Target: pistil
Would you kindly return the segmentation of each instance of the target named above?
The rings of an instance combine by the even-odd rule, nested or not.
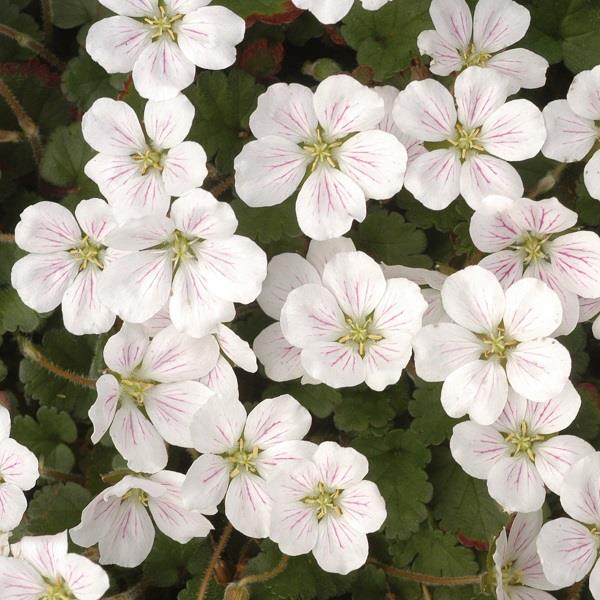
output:
[[[320,522],[327,514],[332,513],[339,517],[344,513],[338,503],[342,490],[338,489],[333,490],[327,487],[325,483],[319,482],[315,495],[303,497],[302,502],[310,506],[313,506],[317,511],[316,517]]]
[[[545,436],[538,434],[530,434],[528,430],[528,424],[524,421],[522,421],[518,432],[512,432],[505,436],[505,440],[513,445],[514,449],[512,453],[513,458],[519,454],[526,454],[531,461],[535,461],[535,444],[546,440]]]
[[[548,240],[548,236],[540,238],[529,231],[524,238],[517,244],[513,248],[522,254],[524,265],[528,265],[532,262],[536,262],[540,260],[548,259],[544,249],[544,245]]]
[[[496,357],[501,360],[506,359],[507,354],[507,350],[518,345],[517,340],[510,340],[506,338],[504,326],[499,325],[495,334],[481,337],[483,342],[487,348],[482,354],[482,359],[488,359],[492,357]]]
[[[137,153],[132,155],[133,160],[141,163],[141,174],[146,175],[151,170],[155,169],[162,173],[163,168],[162,161],[162,153],[156,150],[148,149],[141,153]]]
[[[325,162],[335,169],[339,166],[333,155],[333,151],[342,145],[343,141],[327,142],[323,140],[322,130],[318,127],[316,134],[316,141],[311,144],[306,144],[302,145],[303,150],[309,153],[313,160],[310,167],[310,173],[314,172],[321,163]]]
[[[362,324],[351,317],[345,315],[345,321],[349,327],[349,332],[336,340],[339,343],[345,344],[351,342],[357,345],[359,354],[363,359],[366,353],[366,347],[369,342],[377,342],[385,339],[382,335],[370,332],[370,326],[373,320],[373,316],[371,313]]]
[[[82,239],[80,246],[69,250],[69,254],[70,254],[80,261],[79,271],[84,271],[91,264],[95,265],[101,270],[105,267],[101,257],[104,247],[98,245],[91,241],[86,234]]]
[[[156,41],[167,35],[174,43],[177,39],[177,34],[173,27],[175,23],[183,19],[184,14],[168,15],[164,6],[159,6],[160,15],[156,17],[148,17],[144,18],[144,22],[153,28],[152,40]]]
[[[226,456],[227,460],[233,464],[229,474],[230,479],[232,479],[239,475],[244,470],[255,475],[258,472],[254,462],[258,456],[260,451],[258,447],[254,447],[250,452],[245,449],[245,442],[243,438],[239,439],[237,449]]]
[[[479,51],[476,50],[475,46],[472,42],[461,54],[462,61],[465,68],[472,66],[485,66],[491,57],[492,55],[488,53]]]
[[[511,561],[502,566],[502,578],[503,586],[507,587],[508,586],[522,585],[524,573],[520,570],[513,571],[514,562]]]
[[[136,404],[140,408],[144,406],[144,395],[154,384],[150,382],[142,380],[122,378],[120,384],[124,392],[134,400]]]
[[[149,497],[147,493],[141,489],[137,488],[133,488],[124,494],[121,498],[122,501],[133,499],[134,501],[139,503],[145,507],[148,507]]]
[[[453,139],[448,139],[448,142],[460,152],[461,159],[465,160],[468,152],[471,151],[483,152],[486,150],[477,142],[481,131],[480,128],[476,128],[468,132],[461,123],[457,123],[455,127],[458,135]]]

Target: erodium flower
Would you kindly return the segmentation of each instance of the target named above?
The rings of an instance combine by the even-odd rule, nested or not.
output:
[[[562,308],[558,296],[545,284],[537,279],[527,278],[517,282],[504,291],[493,274],[479,266],[470,266],[448,277],[441,290],[443,308],[453,322],[426,325],[414,338],[415,364],[417,375],[427,381],[443,381],[441,401],[446,412],[455,419],[467,414],[480,425],[490,425],[498,419],[506,404],[510,384],[516,392],[530,400],[542,402],[549,400],[561,392],[567,382],[572,367],[569,351],[551,336],[562,320]]]
[[[349,230],[354,220],[362,222],[366,215],[366,199],[388,199],[401,189],[407,160],[406,149],[392,134],[379,130],[378,125],[384,117],[384,101],[378,94],[347,75],[335,75],[320,83],[315,92],[301,85],[279,83],[271,86],[259,97],[257,109],[250,117],[250,129],[257,139],[246,144],[235,160],[236,190],[241,199],[250,206],[272,206],[281,203],[300,188],[296,202],[297,219],[302,231],[311,238],[322,240],[341,236]]]
[[[18,246],[31,254],[17,261],[13,267],[11,275],[12,284],[25,304],[38,312],[45,313],[62,304],[63,319],[66,329],[76,335],[107,332],[112,326],[116,315],[99,299],[98,286],[109,260],[118,254],[106,249],[105,238],[117,225],[112,209],[106,202],[100,199],[82,200],[75,209],[75,217],[64,206],[52,202],[42,201],[26,208],[21,214],[21,219],[15,230],[15,240]]]
[[[104,360],[110,372],[101,376],[96,383],[98,398],[88,413],[94,427],[91,440],[96,444],[108,430],[117,449],[134,471],[153,473],[165,467],[168,459],[165,443],[191,448],[192,442],[189,429],[192,416],[213,394],[205,385],[194,380],[206,375],[216,364],[220,350],[212,336],[196,339],[180,333],[172,327],[162,330],[151,340],[140,325],[124,324],[120,332],[109,338],[104,349]]]
[[[205,537],[213,527],[206,517],[198,512],[187,510],[182,504],[181,491],[184,475],[176,472],[164,470],[149,476],[135,474],[127,475],[116,484],[106,489],[91,502],[83,511],[80,524],[69,531],[71,538],[78,546],[88,547],[99,543],[100,564],[115,564],[119,566],[132,568],[142,563],[151,551],[155,535],[155,525],[163,533],[183,545],[195,537]]]
[[[523,184],[518,173],[508,161],[519,161],[535,156],[543,145],[546,135],[541,111],[532,103],[522,98],[506,102],[508,94],[507,80],[492,70],[478,67],[470,67],[456,78],[453,96],[442,84],[432,79],[411,82],[398,96],[393,113],[397,127],[406,134],[423,141],[430,151],[417,157],[408,164],[404,186],[429,209],[440,210],[445,208],[460,194],[472,208],[477,209],[485,196],[497,194],[513,197],[523,196]]]
[[[302,459],[310,457],[316,448],[313,443],[302,440],[310,428],[312,419],[309,412],[289,394],[261,401],[248,415],[242,403],[237,400],[213,397],[195,414],[191,427],[193,446],[203,454],[194,461],[187,474],[182,490],[184,505],[207,514],[216,513],[216,507],[225,497],[225,514],[234,527],[248,537],[263,538],[269,535],[272,504],[268,481],[281,465],[294,465]]]
[[[493,557],[494,564],[493,577],[495,581],[494,589],[497,600],[554,600],[554,597],[543,590],[555,590],[559,587],[550,583],[544,575],[536,547],[536,539],[542,525],[542,510],[533,512],[516,514],[508,533],[505,527],[496,539]]]
[[[537,549],[542,562],[544,573],[550,582],[561,587],[567,587],[582,579],[591,571],[589,582],[590,591],[596,600],[600,599],[600,565],[597,561],[600,548],[600,498],[598,490],[600,489],[600,453],[596,452],[583,458],[575,464],[565,478],[560,497],[561,506],[571,518],[559,518],[545,523],[537,539]]]
[[[417,285],[405,279],[385,279],[382,269],[372,258],[361,252],[340,252],[328,261],[324,268],[321,283],[308,283],[289,292],[281,311],[281,329],[288,342],[301,350],[301,363],[306,372],[315,380],[336,388],[354,386],[364,382],[371,388],[379,391],[397,382],[412,353],[412,339],[422,325],[422,316],[428,307]]]
[[[8,532],[18,526],[27,507],[27,501],[23,492],[34,487],[39,476],[38,461],[35,455],[28,449],[9,437],[11,425],[9,412],[5,407],[0,405],[0,532]]]
[[[506,77],[509,82],[509,94],[515,93],[521,88],[537,88],[545,85],[548,62],[542,57],[529,50],[518,48],[504,50],[523,38],[529,26],[531,18],[528,10],[520,4],[511,0],[480,0],[476,5],[473,18],[466,0],[432,0],[430,7],[430,14],[434,24],[435,30],[424,31],[418,36],[417,43],[421,53],[431,56],[432,60],[429,67],[433,74],[445,76],[471,66],[487,67]]]
[[[171,99],[193,82],[197,66],[206,69],[223,69],[234,63],[236,55],[235,46],[242,41],[245,31],[245,21],[228,9],[220,6],[208,6],[212,0],[98,0],[118,15],[95,22],[87,33],[86,48],[91,57],[110,73],[132,73],[135,88],[142,97],[157,100]]]
[[[291,0],[296,7],[309,10],[322,24],[331,24],[336,23],[346,16],[352,7],[354,0]],[[392,0],[360,0],[363,7],[367,10],[375,11]]]
[[[305,460],[289,469],[282,470],[270,483],[269,490],[273,498],[273,507],[270,538],[279,544],[280,550],[287,555],[294,556],[312,552],[319,566],[325,571],[345,574],[362,566],[366,561],[368,554],[367,534],[377,531],[386,519],[385,501],[374,483],[363,480],[368,471],[368,460],[352,448],[343,448],[334,442],[323,442],[318,448],[310,460]]]
[[[590,70],[581,72],[575,76],[568,91],[566,100],[558,100],[548,103],[543,111],[548,136],[541,152],[549,158],[566,163],[583,160],[590,156],[584,170],[584,181],[589,194],[596,199],[600,199],[600,155],[598,141],[600,137],[600,128],[597,124],[600,120],[600,65]]]
[[[491,196],[484,199],[480,208],[471,218],[470,227],[471,238],[478,249],[491,254],[478,264],[494,273],[505,289],[523,277],[535,277],[545,282],[559,295],[563,308],[563,321],[556,335],[571,333],[579,320],[579,297],[594,298],[600,297],[600,237],[592,231],[567,232],[577,223],[577,213],[565,207],[555,198],[536,201],[525,198],[515,199]]]
[[[323,271],[327,262],[337,253],[355,251],[354,243],[349,238],[338,238],[325,241],[311,241],[305,258],[295,253],[285,253],[275,256],[268,264],[267,275],[257,300],[258,304],[265,313],[276,321],[258,334],[253,343],[253,348],[258,358],[263,365],[267,376],[274,381],[286,381],[302,377],[302,383],[311,383],[315,381],[304,370],[301,360],[301,348],[293,346],[284,336],[279,322],[281,310],[290,291],[305,284],[321,284]]]
[[[148,214],[166,215],[171,197],[181,195],[202,184],[207,174],[206,154],[199,143],[184,140],[190,130],[195,111],[191,102],[181,94],[170,100],[160,102],[148,101],[145,106],[144,116],[145,134],[133,109],[127,103],[106,98],[98,99],[82,117],[82,131],[86,142],[99,153],[85,165],[85,172],[99,187],[102,193],[115,208],[115,216],[121,222]]]
[[[124,321],[142,323],[152,317],[168,303],[170,320],[177,329],[195,337],[201,337],[211,333],[220,322],[231,322],[235,316],[234,302],[249,303],[256,299],[266,274],[266,254],[250,239],[234,234],[238,223],[230,205],[216,200],[208,191],[196,189],[173,201],[169,217],[149,216],[131,220],[110,235],[107,244],[112,247],[130,252],[111,263],[105,271],[100,290],[101,297]]]
[[[109,577],[103,569],[87,558],[73,553],[68,553],[68,544],[67,531],[55,535],[43,536],[25,536],[18,543],[10,545],[13,557],[0,557],[0,585],[3,600],[100,600],[109,587]]]
[[[483,426],[471,421],[462,422],[454,426],[450,447],[453,457],[470,476],[487,480],[488,493],[508,512],[531,512],[542,508],[546,494],[545,486],[555,493],[560,494],[565,476],[576,461],[594,451],[592,446],[580,438],[570,435],[556,435],[562,430],[569,426],[575,418],[581,405],[581,398],[569,381],[563,391],[547,402],[529,402],[511,390],[504,410],[497,421],[489,426]]]

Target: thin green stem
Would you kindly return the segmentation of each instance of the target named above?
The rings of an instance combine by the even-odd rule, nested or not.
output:
[[[241,587],[257,583],[268,581],[276,577],[284,571],[288,567],[289,558],[287,555],[283,555],[279,563],[271,570],[260,574],[250,575],[243,578],[235,583],[236,586]]]
[[[11,27],[0,23],[0,34],[12,39],[20,46],[30,50],[38,55],[53,66],[60,70],[62,70],[64,66],[63,62],[52,52],[42,44],[38,42],[29,35],[14,29]]]
[[[147,582],[141,581],[133,586],[127,590],[118,594],[108,597],[104,600],[136,600],[138,597],[139,599],[149,586]]]
[[[51,0],[41,0],[42,17],[43,21],[43,27],[46,40],[48,42],[51,40],[53,31],[52,21],[53,19],[53,8]]]
[[[405,579],[430,586],[454,587],[457,586],[476,585],[481,583],[481,575],[473,575],[449,577],[435,576],[401,569],[388,565],[384,564],[374,559],[369,559],[369,563],[381,568],[384,572],[395,577]]]
[[[214,549],[206,571],[205,573],[198,593],[197,600],[205,600],[208,589],[213,572],[221,555],[228,543],[232,535],[234,530],[232,525],[229,522],[224,529],[219,540]]]
[[[545,174],[535,185],[528,194],[528,198],[535,199],[548,192],[554,188],[560,180],[561,176],[568,167],[568,163],[559,163],[552,169]]]

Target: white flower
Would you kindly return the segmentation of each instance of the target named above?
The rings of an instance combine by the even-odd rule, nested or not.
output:
[[[13,532],[9,531],[7,532],[0,533],[0,556],[5,556],[5,557],[9,556],[10,552],[10,544],[9,540]]]
[[[308,283],[321,284],[322,273],[326,263],[337,253],[355,251],[354,243],[346,237],[323,241],[311,241],[307,252],[306,259],[295,253],[285,253],[275,256],[269,263],[266,278],[257,301],[262,310],[276,321],[263,330],[255,339],[253,345],[254,352],[264,366],[267,377],[274,381],[286,381],[302,377],[302,383],[311,383],[312,379],[303,368],[300,356],[302,349],[291,345],[284,336],[279,322],[281,310],[290,291]]]
[[[85,165],[85,172],[99,187],[102,193],[115,208],[115,214],[121,223],[130,218],[140,217],[149,214],[165,215],[169,207],[171,196],[179,196],[202,184],[207,174],[205,150],[198,143],[184,140],[190,130],[195,112],[193,104],[181,94],[173,99],[159,102],[151,101],[146,103],[144,113],[145,134],[133,109],[127,103],[105,98],[97,99],[90,109],[82,117],[82,131],[86,142],[99,153]]]
[[[306,372],[314,379],[336,388],[354,386],[364,382],[371,388],[379,391],[397,382],[412,353],[412,339],[422,325],[422,316],[428,307],[417,285],[405,279],[385,279],[381,267],[367,255],[361,252],[343,252],[335,255],[324,267],[321,283],[308,283],[289,292],[281,311],[281,329],[288,342],[301,349],[301,363]]]
[[[600,134],[598,123],[600,119],[600,66],[596,66],[592,70],[584,71],[576,75],[568,91],[566,100],[557,100],[549,103],[543,111],[548,136],[541,152],[547,157],[562,162],[571,162],[583,160],[590,151],[594,151],[584,170],[584,181],[590,196],[600,200],[600,153],[596,145]]]
[[[600,298],[593,299],[579,298],[580,308],[579,318],[580,322],[588,321],[593,319],[592,332],[596,339],[600,339]]]
[[[168,303],[170,318],[177,329],[195,337],[201,337],[212,332],[219,323],[231,321],[235,315],[234,301],[249,304],[257,297],[266,274],[266,255],[252,240],[234,234],[237,227],[237,220],[230,205],[216,200],[208,191],[196,189],[173,201],[169,217],[149,216],[131,220],[107,237],[109,247],[131,251],[107,266],[100,287],[100,296],[126,322],[141,323],[151,318]]]
[[[571,359],[567,349],[549,336],[555,331],[562,319],[562,307],[558,297],[544,282],[531,278],[522,279],[511,286],[505,292],[493,274],[479,266],[470,266],[448,277],[441,290],[443,309],[454,322],[429,325],[420,330],[414,341],[416,375],[427,381],[444,381],[440,400],[447,414],[456,418],[469,414],[470,418],[482,425],[490,425],[498,419],[506,404],[510,384],[515,391],[529,400],[544,402],[559,394],[566,384],[570,373]]]
[[[18,526],[27,507],[27,501],[23,492],[33,488],[39,476],[37,457],[29,450],[9,437],[11,424],[9,412],[4,406],[0,406],[0,532],[9,532]]]
[[[100,600],[109,587],[109,577],[102,568],[83,556],[68,552],[68,544],[67,531],[55,535],[43,536],[25,536],[18,543],[10,545],[14,558],[0,557],[0,587],[3,600],[48,600],[53,599],[86,600]]]
[[[377,531],[386,519],[385,501],[374,483],[363,480],[368,471],[367,459],[352,448],[343,448],[334,442],[323,442],[318,448],[310,460],[303,461],[291,469],[285,469],[270,482],[269,489],[274,501],[271,523],[271,539],[279,544],[280,550],[287,555],[294,556],[312,552],[319,566],[325,571],[345,574],[362,566],[366,561],[368,554],[368,542],[366,534]]]
[[[108,430],[116,448],[133,470],[152,473],[164,468],[168,462],[165,443],[188,448],[193,444],[188,427],[192,417],[213,393],[206,386],[194,380],[207,374],[216,364],[219,353],[218,346],[212,336],[196,339],[180,333],[172,327],[163,330],[150,341],[142,327],[125,323],[120,332],[110,338],[104,347],[104,360],[110,372],[101,376],[96,383],[98,397],[88,414],[94,426],[92,442],[97,443]]]
[[[537,88],[545,85],[548,62],[542,57],[528,50],[520,48],[503,50],[521,40],[527,31],[531,18],[528,9],[513,0],[479,0],[475,8],[474,18],[465,0],[431,0],[430,13],[435,29],[422,32],[418,37],[417,42],[420,52],[433,57],[429,69],[435,74],[444,76],[471,66],[487,67],[506,77],[509,82],[509,93],[515,93],[521,88]]]
[[[83,510],[80,524],[69,531],[74,543],[87,548],[99,542],[100,564],[114,564],[124,567],[135,567],[143,562],[152,549],[155,533],[155,529],[149,514],[148,509],[157,528],[166,535],[183,545],[195,537],[205,537],[213,527],[207,518],[198,512],[187,510],[182,503],[181,488],[184,478],[183,474],[165,470],[147,477],[136,474],[127,475],[116,484],[106,489]]]
[[[62,303],[63,318],[66,329],[77,335],[106,332],[111,328],[116,315],[100,301],[98,288],[111,254],[106,248],[105,238],[117,226],[111,207],[101,199],[82,200],[75,209],[75,217],[63,206],[57,203],[42,201],[26,208],[21,214],[21,219],[15,230],[15,239],[18,246],[31,254],[17,261],[13,267],[11,275],[12,284],[25,304],[38,312],[49,312]]]
[[[555,585],[565,587],[581,580],[591,571],[589,582],[590,591],[596,600],[600,600],[600,565],[597,560],[600,549],[600,497],[598,493],[600,486],[600,453],[596,452],[583,458],[575,464],[565,478],[560,498],[563,509],[571,518],[559,518],[546,523],[542,528],[537,540],[537,548],[546,578]]]
[[[536,547],[536,539],[542,525],[542,510],[525,514],[521,513],[516,515],[507,534],[505,527],[495,541],[495,550],[493,555],[496,599],[501,600],[553,600],[554,597],[543,590],[555,590],[559,587],[551,584],[544,575]]]
[[[297,8],[309,10],[322,24],[332,24],[336,23],[346,16],[352,7],[354,0],[292,0],[292,2]],[[372,11],[376,11],[391,0],[360,0],[364,9]]]
[[[269,535],[270,516],[272,507],[268,481],[281,465],[294,465],[300,460],[311,456],[317,446],[309,442],[301,440],[309,430],[311,423],[310,413],[288,394],[274,398],[263,400],[247,415],[244,406],[237,400],[213,397],[195,414],[191,427],[194,447],[203,454],[193,463],[188,472],[182,489],[185,506],[209,514],[216,512],[216,507],[225,497],[225,512],[228,519],[237,530],[249,537],[262,538]]]
[[[340,236],[349,230],[354,220],[363,221],[366,215],[366,199],[388,199],[401,189],[407,160],[406,150],[392,134],[376,129],[384,117],[384,101],[378,94],[347,75],[335,75],[320,83],[314,94],[309,88],[296,84],[275,83],[259,98],[257,108],[250,118],[250,129],[257,139],[246,144],[235,160],[236,190],[241,199],[250,206],[272,206],[282,202],[300,188],[296,202],[297,219],[302,231],[311,238],[322,240]]]
[[[555,198],[536,201],[525,198],[517,199],[492,196],[484,199],[480,209],[472,216],[470,224],[470,235],[478,250],[491,253],[478,264],[494,273],[505,289],[523,277],[535,277],[545,282],[559,295],[563,308],[563,321],[556,335],[569,334],[577,324],[579,313],[578,295],[588,298],[600,297],[600,237],[592,231],[582,231],[560,234],[572,228],[577,223],[577,213],[566,208]]]
[[[505,102],[508,94],[507,80],[490,69],[470,67],[456,78],[453,96],[442,84],[432,79],[411,82],[399,95],[395,103],[394,118],[399,129],[408,135],[423,141],[434,143],[434,149],[417,157],[408,164],[404,186],[429,209],[443,210],[460,194],[472,208],[477,209],[482,199],[493,193],[517,198],[523,194],[523,182],[515,169],[508,161],[518,161],[533,157],[540,151],[546,137],[543,119],[540,111],[532,102],[522,99]]]
[[[121,0],[99,0],[102,4],[119,15],[100,20],[92,25],[86,38],[86,51],[109,73],[132,73],[135,88],[142,97],[154,100],[163,100],[172,98],[194,81],[196,67],[216,70],[226,68],[234,63],[236,55],[235,46],[242,41],[245,31],[245,21],[228,9],[220,6],[207,6],[212,0]]]
[[[487,480],[488,493],[508,512],[531,512],[542,508],[546,494],[545,486],[555,493],[560,494],[565,476],[576,461],[595,450],[591,445],[576,436],[556,434],[570,425],[578,413],[581,403],[580,396],[569,381],[564,389],[548,402],[529,402],[511,390],[503,412],[497,421],[490,426],[483,426],[471,421],[462,422],[454,426],[450,447],[453,457],[470,476]]]

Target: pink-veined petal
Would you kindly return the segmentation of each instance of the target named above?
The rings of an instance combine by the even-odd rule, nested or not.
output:
[[[27,500],[22,490],[14,484],[5,482],[0,484],[0,529],[3,531],[11,531],[19,525],[27,508]]]
[[[543,87],[546,82],[546,72],[549,66],[547,60],[538,54],[526,49],[520,48],[514,48],[492,56],[486,66],[508,78],[510,82],[509,87],[509,94],[516,93],[520,88],[529,89],[533,89]]]
[[[600,199],[600,152],[596,151],[586,165],[584,171],[584,183],[591,197],[596,199]]]
[[[594,67],[593,69],[580,72],[575,76],[567,94],[567,100],[569,105],[576,114],[587,119],[596,120],[600,119],[600,98],[599,94],[600,86],[600,69]]]
[[[290,380],[300,378],[304,373],[304,369],[302,366],[300,357],[301,353],[301,349],[290,344],[284,336],[279,323],[273,323],[258,334],[253,343],[253,349],[258,359],[264,367],[267,377],[272,380],[277,382]]]
[[[421,329],[422,317],[428,306],[417,284],[403,278],[388,278],[385,291],[373,313],[372,328],[386,337],[396,333],[406,333],[414,335]]]
[[[60,574],[65,581],[68,587],[75,595],[78,600],[98,600],[103,597],[109,586],[109,579],[107,573],[99,566],[86,557],[71,553],[68,553],[66,557],[63,565],[60,570]]]
[[[367,345],[364,358],[365,382],[371,389],[380,391],[398,381],[412,354],[412,347],[411,342],[413,335],[407,331],[393,333],[382,340]]]
[[[480,208],[471,216],[469,232],[475,246],[480,250],[487,253],[498,252],[507,248],[512,245],[519,239],[523,232],[521,227],[513,218],[513,212],[515,208],[516,200],[499,196],[489,196],[482,199]]]
[[[290,440],[276,443],[260,453],[255,461],[255,465],[261,477],[270,482],[270,479],[278,474],[282,469],[293,470],[306,459],[311,459],[315,452],[318,446],[312,442],[300,440]]]
[[[526,419],[531,430],[541,434],[549,434],[556,433],[566,428],[573,422],[579,411],[581,404],[581,399],[579,394],[571,382],[568,381],[562,391],[547,402],[527,402],[527,414]]]
[[[180,94],[171,99],[162,101],[147,101],[144,110],[144,125],[148,135],[155,147],[162,150],[174,147],[184,141],[191,128],[195,112],[194,106],[186,96]]]
[[[108,430],[113,420],[116,411],[120,391],[120,387],[118,381],[112,374],[105,373],[96,381],[97,399],[90,409],[88,415],[94,428],[91,438],[92,443],[97,444]]]
[[[364,456],[352,448],[339,446],[336,442],[322,442],[313,456],[313,461],[317,467],[321,481],[333,488],[338,488],[343,489],[362,480],[366,475],[368,471],[368,461]]]
[[[294,501],[280,502],[274,502],[272,508],[270,538],[278,543],[281,551],[290,556],[295,556],[308,553],[313,549],[316,543],[318,534],[318,521],[314,507],[310,506],[298,499]],[[294,476],[290,473],[289,477]],[[307,489],[307,493],[311,491]]]
[[[528,9],[512,0],[480,0],[475,7],[473,26],[473,41],[477,49],[482,52],[494,53],[511,45],[523,38],[529,26],[531,18]]]
[[[446,40],[452,43],[455,48],[462,50],[466,49],[471,40],[472,30],[472,17],[470,9],[465,0],[432,0],[429,11],[436,31]]]
[[[493,273],[505,290],[523,277],[523,262],[518,252],[511,250],[504,250],[492,254],[483,258],[478,264],[482,267]]]
[[[514,221],[521,229],[530,231],[538,234],[545,235],[561,232],[574,226],[577,221],[577,213],[569,209],[560,203],[557,198],[549,198],[536,201],[526,198],[522,198],[515,201],[514,209],[511,213]]]
[[[104,242],[105,237],[117,227],[117,222],[112,207],[104,200],[97,198],[81,200],[75,209],[75,216],[82,230],[95,242],[100,243]]]
[[[233,467],[232,463],[220,456],[211,454],[203,454],[193,462],[186,475],[181,491],[184,505],[191,509],[207,514],[213,514],[225,496],[230,480],[229,475]]]
[[[386,519],[387,514],[384,500],[375,484],[370,481],[361,481],[351,485],[343,491],[339,501],[339,505],[342,510],[345,520],[352,529],[364,533],[371,533],[377,531]]]
[[[449,75],[455,71],[459,71],[463,65],[462,57],[454,45],[446,40],[435,30],[427,30],[420,33],[417,38],[417,43],[420,53],[431,57],[431,62],[429,66],[430,71],[436,75],[445,76]]]
[[[600,520],[600,453],[596,452],[581,460],[572,467],[566,476],[561,496],[561,503],[568,515],[586,524],[597,524]]]
[[[112,249],[127,251],[143,250],[164,244],[168,241],[175,228],[173,221],[165,216],[153,215],[145,216],[127,220],[124,224],[110,232],[107,236],[105,242]]]
[[[263,538],[269,535],[271,511],[271,500],[264,479],[247,471],[242,471],[231,480],[225,499],[225,512],[229,520],[236,529],[248,537],[257,538]]]
[[[0,559],[0,584],[5,600],[38,600],[45,592],[47,587],[42,577],[33,566],[22,560],[2,556]]]
[[[318,341],[303,349],[301,356],[302,365],[305,370],[313,379],[335,388],[354,386],[364,382],[366,374],[366,365],[357,348],[347,344],[342,344],[335,341]]]
[[[124,376],[128,376],[134,369],[140,365],[149,343],[148,336],[142,326],[126,323],[124,323],[119,332],[109,338],[105,345],[103,353],[104,360],[108,368]]]
[[[68,544],[67,531],[55,535],[33,536],[26,536],[22,538],[18,544],[18,550],[13,544],[13,554],[19,558],[26,561],[33,566],[43,577],[56,578],[60,575],[60,568],[67,554],[68,548]]]
[[[206,166],[207,158],[206,153],[200,144],[192,141],[186,141],[170,149],[164,160],[162,174],[165,191],[172,196],[179,196],[197,187],[201,186],[207,175],[207,170]]]
[[[232,362],[236,366],[238,366],[248,372],[257,372],[257,359],[249,344],[235,333],[232,329],[220,323],[216,328],[215,336],[221,350]]]
[[[368,554],[368,541],[366,535],[355,530],[346,519],[333,516],[326,519],[319,525],[317,541],[313,550],[313,554],[318,564],[324,571],[342,574],[346,574],[360,567],[366,562]]]

